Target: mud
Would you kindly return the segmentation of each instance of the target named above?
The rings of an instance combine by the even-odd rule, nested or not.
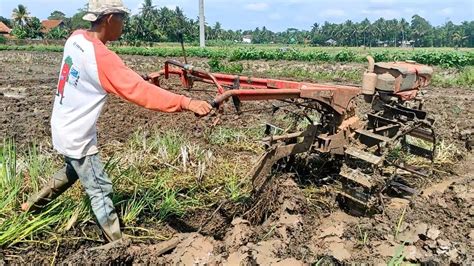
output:
[[[436,118],[438,138],[459,151],[458,161],[450,168],[440,172],[435,180],[429,180],[426,188],[410,200],[396,198],[388,199],[383,213],[370,217],[356,217],[343,212],[332,197],[321,188],[321,198],[317,202],[329,202],[322,204],[313,204],[314,200],[307,199],[304,194],[305,184],[290,174],[285,174],[275,179],[271,186],[255,205],[235,217],[223,217],[220,213],[201,232],[197,233],[200,225],[214,210],[189,215],[172,225],[155,225],[171,236],[167,241],[144,241],[128,240],[103,249],[91,250],[101,244],[87,240],[62,242],[56,252],[55,247],[42,245],[22,245],[0,251],[0,263],[50,263],[53,257],[57,263],[104,264],[243,265],[305,265],[319,262],[386,263],[393,257],[403,252],[405,261],[416,263],[438,262],[442,264],[455,263],[473,264],[474,220],[473,192],[474,157],[463,149],[463,143],[460,139],[461,132],[474,129],[474,93],[470,90],[454,88],[448,89],[430,88],[426,93],[425,109]],[[36,142],[50,148],[49,120],[61,56],[55,53],[0,52],[0,134],[2,138],[13,137],[20,146]],[[190,114],[169,115],[146,110],[132,105],[112,96],[108,101],[99,122],[99,139],[102,146],[125,141],[137,130],[158,127],[163,131],[176,130],[193,137],[194,141],[200,141],[200,134],[213,121],[209,120],[199,120]],[[158,69],[165,60],[149,57],[125,56],[126,63],[140,73],[147,73]],[[230,126],[241,127],[263,122],[271,114],[262,111],[255,114],[246,114],[242,117],[224,116],[222,123]],[[250,68],[257,70],[263,66],[277,67],[281,65],[287,67],[293,63],[246,62]],[[363,70],[364,65],[326,66],[318,66],[329,69],[355,68]],[[215,94],[211,92],[201,92],[197,97],[210,100]],[[174,81],[163,85],[169,88],[179,88],[179,84]],[[193,59],[197,65],[205,66],[205,60]],[[178,90],[185,94],[189,92]]]

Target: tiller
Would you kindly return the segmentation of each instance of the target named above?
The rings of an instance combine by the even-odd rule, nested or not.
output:
[[[194,82],[203,82],[217,87],[217,96],[212,103],[213,107],[220,108],[230,98],[239,114],[243,101],[278,100],[298,107],[305,122],[303,130],[279,135],[275,134],[275,126],[267,125],[266,136],[263,140],[266,150],[260,157],[250,174],[253,181],[254,192],[260,192],[271,178],[273,170],[283,163],[291,167],[296,157],[321,161],[318,167],[333,165],[330,172],[319,169],[310,169],[309,174],[317,182],[323,180],[335,186],[339,199],[352,209],[367,212],[380,211],[382,193],[399,196],[410,196],[416,193],[413,180],[431,176],[436,143],[433,127],[434,120],[427,117],[427,113],[422,110],[423,103],[420,90],[429,84],[433,71],[430,67],[411,62],[376,63],[368,56],[369,66],[363,77],[362,87],[346,86],[256,78],[207,72],[173,60],[167,61],[156,82],[161,78],[179,77],[185,88],[192,89]],[[362,98],[372,106],[369,112],[359,114],[356,103]],[[429,162],[427,167],[415,167],[406,162],[417,157],[425,158]]]

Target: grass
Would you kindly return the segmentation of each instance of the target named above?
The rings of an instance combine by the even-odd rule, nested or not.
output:
[[[112,144],[104,149],[105,153],[113,148],[113,157],[106,156],[105,167],[114,184],[114,203],[126,227],[131,230],[151,221],[162,222],[173,216],[182,216],[193,211],[214,205],[223,200],[229,200],[233,202],[241,202],[248,198],[250,187],[244,176],[250,166],[249,162],[240,162],[238,168],[235,163],[235,158],[225,159],[215,157],[212,151],[193,142],[183,135],[176,132],[137,132],[126,144]],[[55,243],[67,231],[74,227],[81,227],[90,223],[93,218],[87,198],[84,194],[81,187],[77,185],[46,207],[42,213],[37,215],[25,214],[20,211],[20,205],[31,194],[37,192],[60,165],[62,160],[46,152],[42,147],[33,145],[24,152],[18,151],[12,141],[5,140],[0,150],[0,247],[7,247],[24,242],[38,241]],[[224,131],[213,137],[214,141],[227,141],[236,148],[240,149],[246,139],[243,131],[236,135]],[[151,229],[149,234],[154,235]]]
[[[448,144],[445,140],[442,140],[437,142],[435,150],[435,154],[434,163],[435,168],[444,168],[449,167],[455,165],[461,155],[461,152],[456,145],[452,143]],[[403,151],[397,146],[389,156],[390,159],[394,159],[399,158],[405,160],[408,164],[423,167],[427,167],[431,165],[431,161],[415,155],[409,154]],[[433,150],[433,144],[418,138],[413,138],[407,135],[407,141],[412,144],[419,147],[429,150]]]
[[[405,257],[403,253],[404,249],[404,244],[402,244],[398,246],[394,255],[391,259],[387,264],[389,266],[398,266],[403,264],[404,262]]]
[[[434,74],[432,82],[432,86],[446,88],[461,87],[466,88],[470,90],[474,90],[474,67],[470,66],[468,67],[462,68],[459,70],[443,71]]]
[[[406,208],[404,208],[396,225],[396,226],[394,235],[396,240],[398,236],[401,231],[401,229],[404,219],[406,212]]]
[[[366,246],[369,242],[369,238],[368,231],[361,229],[363,228],[359,225],[358,224],[359,240],[359,241],[362,246]]]
[[[362,76],[363,72],[360,70],[355,68],[350,70],[329,70],[309,71],[305,69],[288,67],[285,67],[281,69],[270,69],[261,74],[267,76],[271,78],[290,78],[304,80],[309,80],[321,82],[334,82],[332,81],[341,82],[347,82],[359,84],[362,80]]]
[[[11,141],[5,141],[1,147],[0,160],[0,191],[1,195],[0,208],[0,246],[10,246],[26,239],[58,228],[58,226],[70,218],[72,202],[67,200],[61,201],[49,206],[41,215],[35,216],[19,212],[19,206],[27,197],[28,192],[36,192],[42,181],[39,176],[46,172],[49,167],[52,163],[50,159],[44,156],[40,156],[35,147],[30,148],[25,157],[19,156],[14,143]],[[23,157],[27,159],[22,161]]]
[[[229,149],[236,152],[241,151],[247,151],[257,153],[263,152],[262,147],[258,142],[263,136],[264,129],[257,126],[255,127],[245,128],[241,128],[219,127],[214,129],[206,134],[206,138],[210,144],[218,146],[222,148]]]

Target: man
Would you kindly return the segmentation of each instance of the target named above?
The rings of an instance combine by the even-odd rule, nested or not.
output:
[[[65,157],[65,165],[48,183],[39,193],[30,197],[28,201],[21,206],[24,211],[38,210],[57,197],[69,188],[79,179],[90,199],[93,211],[108,241],[112,242],[122,238],[118,216],[111,200],[112,184],[99,158],[97,143],[96,123],[109,92],[115,94],[124,99],[146,108],[164,112],[179,112],[183,110],[188,110],[200,116],[208,115],[212,108],[208,103],[191,99],[182,95],[173,94],[147,82],[139,75],[125,66],[121,59],[104,45],[109,41],[115,41],[121,36],[125,17],[129,11],[123,5],[122,0],[90,0],[88,12],[83,19],[91,22],[91,30],[77,30],[65,43],[63,60],[52,114],[51,123],[53,145],[56,150]]]

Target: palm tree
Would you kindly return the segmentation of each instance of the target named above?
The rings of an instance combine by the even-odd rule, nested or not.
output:
[[[155,12],[154,12],[156,9],[157,8],[153,5],[152,0],[145,0],[140,9],[141,11],[141,15],[146,19],[151,19],[153,16]]]
[[[13,9],[12,18],[13,22],[21,26],[25,26],[28,22],[30,19],[30,14],[25,6],[21,4],[19,4],[18,7]]]
[[[404,44],[406,40],[406,36],[407,30],[408,30],[410,26],[408,22],[403,18],[399,21],[398,28],[398,29],[401,33],[402,37],[402,44]]]

